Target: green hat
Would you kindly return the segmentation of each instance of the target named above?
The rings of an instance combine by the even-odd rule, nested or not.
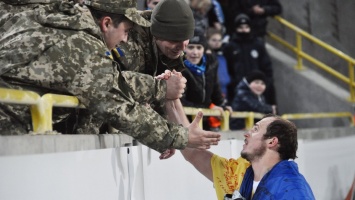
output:
[[[183,0],[161,0],[152,11],[151,22],[151,26],[150,28],[152,35],[160,39],[178,41],[183,41],[189,39],[193,36],[194,32],[194,23],[195,25],[193,14],[191,9],[187,3]]]
[[[138,12],[136,8],[137,4],[136,0],[84,0],[84,4],[94,9],[99,10],[105,12],[117,14],[122,14],[124,15],[133,22],[137,24],[145,27],[149,27],[150,26],[150,22],[143,18]]]

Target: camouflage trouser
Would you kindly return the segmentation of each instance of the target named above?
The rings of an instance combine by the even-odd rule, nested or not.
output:
[[[103,120],[99,120],[94,118],[93,117],[88,111],[87,109],[71,109],[72,113],[60,122],[54,124],[53,129],[61,133],[66,134],[99,134],[99,129],[103,122]]]
[[[19,135],[26,134],[29,132],[30,128],[30,121],[27,120],[29,119],[29,114],[24,113],[26,112],[21,112],[22,114],[23,119],[17,119],[17,117],[13,116],[7,107],[9,107],[1,104],[0,107],[0,134],[3,135]],[[13,110],[18,110],[14,108],[13,108]],[[23,122],[28,121],[28,123]],[[24,110],[24,108],[21,109]]]
[[[26,106],[12,106],[8,105],[0,104],[0,135],[19,135],[28,134],[32,129],[31,122],[31,118],[29,110]],[[61,120],[56,120],[57,116],[54,117],[53,130],[63,134],[99,134],[99,127],[101,126],[102,122],[94,119],[83,110],[81,110],[85,112],[81,112],[79,116],[73,113],[66,117],[61,117],[64,115],[60,115]]]

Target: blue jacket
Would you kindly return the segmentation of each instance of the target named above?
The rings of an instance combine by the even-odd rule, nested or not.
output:
[[[299,173],[297,164],[293,161],[283,160],[275,165],[261,180],[254,194],[253,198],[251,198],[252,189],[253,185],[254,173],[251,165],[247,170],[244,177],[240,190],[241,195],[248,200],[254,199],[257,200],[286,200],[290,199],[297,200],[314,200],[315,198],[311,189],[309,185],[302,174]]]

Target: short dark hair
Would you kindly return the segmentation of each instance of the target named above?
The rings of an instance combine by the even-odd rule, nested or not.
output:
[[[90,7],[89,8],[92,15],[95,20],[96,23],[99,24],[99,20],[103,18],[104,17],[108,16],[109,17],[113,20],[113,24],[115,28],[117,28],[119,24],[123,21],[130,21],[126,16],[122,14],[118,14],[110,13],[94,9]]]
[[[294,123],[284,119],[279,116],[272,114],[268,114],[263,117],[264,118],[272,117],[276,118],[275,120],[268,125],[266,132],[262,138],[267,139],[273,137],[277,137],[278,141],[279,147],[277,151],[279,152],[281,160],[295,159],[297,157],[296,153],[298,148],[297,131],[297,128]]]
[[[222,36],[223,39],[223,33],[222,31],[212,27],[210,27],[207,29],[207,33],[206,35],[207,39],[211,39],[209,38],[216,34],[218,34]]]

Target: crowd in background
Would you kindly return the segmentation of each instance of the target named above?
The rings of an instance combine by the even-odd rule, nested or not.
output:
[[[194,47],[187,48],[185,56],[185,66],[187,66],[187,71],[183,73],[188,77],[188,86],[184,98],[191,101],[182,100],[184,106],[189,106],[234,111],[251,111],[261,113],[277,113],[277,105],[272,63],[269,55],[265,46],[265,37],[267,33],[267,18],[271,16],[282,14],[282,7],[278,0],[245,0],[241,1],[225,0],[187,0],[193,13],[195,21],[195,30],[198,30],[199,41],[196,42],[196,34],[194,42],[190,40],[190,44],[200,44],[202,48],[201,53]],[[205,119],[204,127],[211,130],[218,130],[220,124],[218,119],[210,116],[209,119]],[[230,125],[230,129],[244,129],[244,123],[242,119],[232,119]],[[161,0],[145,0],[146,9],[154,9],[154,6]],[[191,58],[191,53],[198,57],[200,53],[202,58],[195,62],[193,68],[190,62]],[[195,97],[205,95],[203,100]],[[191,78],[194,73],[194,79]],[[195,77],[203,77],[198,79]]]

